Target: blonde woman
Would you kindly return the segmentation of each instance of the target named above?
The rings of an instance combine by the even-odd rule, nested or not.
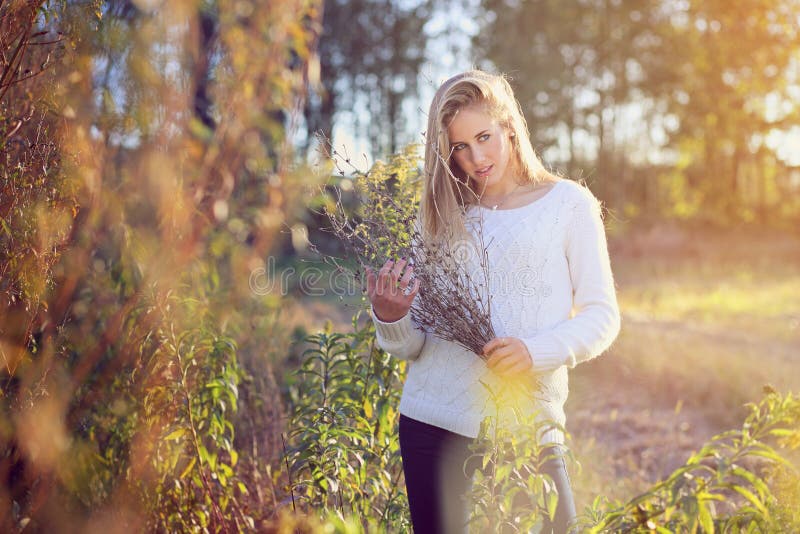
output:
[[[367,285],[379,345],[396,357],[410,361],[400,405],[399,440],[414,532],[464,532],[468,515],[462,497],[470,487],[472,473],[463,470],[470,442],[477,436],[482,418],[497,413],[490,390],[500,391],[509,380],[531,380],[539,390],[521,405],[541,420],[564,425],[568,369],[605,351],[619,333],[620,319],[599,203],[587,188],[549,173],[535,155],[520,107],[506,78],[474,70],[451,77],[439,87],[430,107],[426,139],[424,188],[419,217],[423,238],[432,242],[462,238],[486,244],[491,321],[498,337],[485,344],[482,357],[419,328],[408,313],[415,298],[425,298],[410,266],[402,259],[388,262],[377,272],[368,269]],[[562,451],[563,433],[553,427],[539,437],[550,459],[544,467],[555,483],[559,496],[556,520],[545,531],[566,532],[577,516]]]

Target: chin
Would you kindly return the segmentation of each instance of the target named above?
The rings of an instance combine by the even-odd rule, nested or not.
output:
[[[474,182],[479,190],[485,187],[492,187],[496,186],[501,183],[502,183],[502,179],[499,179],[491,176],[485,179],[474,179]]]
[[[486,181],[476,180],[478,179],[472,178],[470,180],[472,189],[477,193],[479,193],[485,186],[489,185],[491,185],[486,183]]]

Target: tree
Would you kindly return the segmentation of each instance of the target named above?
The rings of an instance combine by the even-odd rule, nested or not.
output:
[[[475,45],[480,55],[502,72],[508,73],[515,81],[515,90],[530,124],[534,141],[553,163],[565,165],[569,174],[575,174],[583,164],[592,165],[601,185],[617,180],[626,162],[616,156],[622,151],[621,118],[632,101],[641,98],[640,86],[645,63],[654,48],[653,27],[656,2],[649,0],[632,0],[621,2],[605,0],[556,2],[547,0],[509,3],[499,0],[490,0],[483,3],[489,22],[475,37]]]
[[[670,58],[661,62],[666,72],[665,82],[649,91],[663,100],[679,123],[668,142],[680,155],[677,167],[669,178],[685,183],[692,195],[687,199],[676,199],[690,204],[689,209],[712,221],[750,220],[758,213],[766,221],[769,209],[787,201],[792,192],[787,173],[776,168],[775,153],[766,143],[766,138],[772,129],[786,129],[800,120],[800,110],[792,104],[792,87],[796,92],[800,79],[796,67],[800,54],[797,14],[800,10],[798,1],[739,0],[732,2],[707,0],[688,3],[688,8],[671,13],[671,24],[663,37],[665,49],[670,51]]]
[[[431,14],[432,1],[424,0],[411,5],[393,0],[331,0],[325,3],[322,32],[319,43],[320,83],[310,97],[305,108],[306,125],[309,141],[318,133],[331,140],[336,114],[349,110],[355,115],[353,124],[358,134],[365,133],[371,144],[373,155],[395,153],[406,140],[401,135],[406,126],[403,104],[417,92],[417,79],[424,59],[426,39],[423,29]]]
[[[300,112],[314,54],[313,28],[320,25],[320,3],[306,0],[260,4],[222,0],[214,2],[129,3],[20,2],[0,3],[0,42],[5,57],[25,57],[3,65],[4,81],[16,81],[0,101],[2,140],[20,151],[4,150],[3,223],[3,312],[0,327],[3,357],[0,438],[0,531],[100,529],[112,524],[134,530],[251,530],[268,510],[261,467],[278,451],[275,441],[280,409],[268,362],[261,356],[269,323],[279,300],[255,299],[248,282],[254,267],[263,263],[278,230],[303,192],[299,183],[313,175],[298,168],[286,135],[287,117]],[[24,77],[44,62],[50,48],[44,40],[66,45],[53,68],[34,78]]]
[[[596,0],[508,2],[501,0],[483,1],[487,21],[474,40],[478,51],[491,64],[517,78],[516,88],[537,144],[552,163],[564,165],[572,176],[583,169],[597,176],[596,191],[616,207],[665,216],[698,217],[718,223],[752,220],[756,213],[782,212],[782,216],[797,212],[798,206],[785,200],[792,189],[787,168],[782,169],[766,139],[771,130],[786,128],[797,120],[797,109],[790,104],[792,91],[797,91],[797,0],[770,2],[760,0],[671,2],[655,0]]]

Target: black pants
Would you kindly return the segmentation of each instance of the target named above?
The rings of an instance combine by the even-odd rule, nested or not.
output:
[[[475,457],[464,467],[465,462],[471,454],[468,447],[472,439],[407,417],[401,414],[399,424],[399,439],[412,523],[415,534],[446,534],[467,532],[468,508],[463,496],[470,489],[474,472],[480,466],[481,458]],[[549,447],[543,450],[543,455],[550,458],[543,464],[543,471],[553,479],[559,495],[559,500],[554,524],[546,524],[543,533],[559,534],[568,532],[568,525],[576,516],[573,498],[564,460],[558,448]]]

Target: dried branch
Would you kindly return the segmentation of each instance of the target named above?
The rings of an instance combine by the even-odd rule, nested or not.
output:
[[[337,157],[350,166],[355,177],[356,204],[353,215],[348,215],[340,189],[336,188],[334,207],[324,210],[331,224],[331,231],[342,243],[349,258],[356,260],[358,266],[381,265],[388,259],[404,257],[414,266],[414,276],[420,281],[420,292],[411,309],[411,317],[418,326],[442,339],[456,343],[482,357],[482,347],[496,336],[491,321],[488,287],[488,259],[484,242],[450,236],[438,243],[426,242],[416,220],[417,202],[399,187],[392,186],[394,176],[385,170],[389,167],[378,164],[365,173],[351,164],[349,159],[331,148],[330,152],[340,175],[345,176]],[[364,288],[363,274],[359,268],[350,274]],[[394,165],[410,167],[409,161],[397,161],[409,156],[395,156]],[[350,269],[328,256],[338,269],[347,273]]]

